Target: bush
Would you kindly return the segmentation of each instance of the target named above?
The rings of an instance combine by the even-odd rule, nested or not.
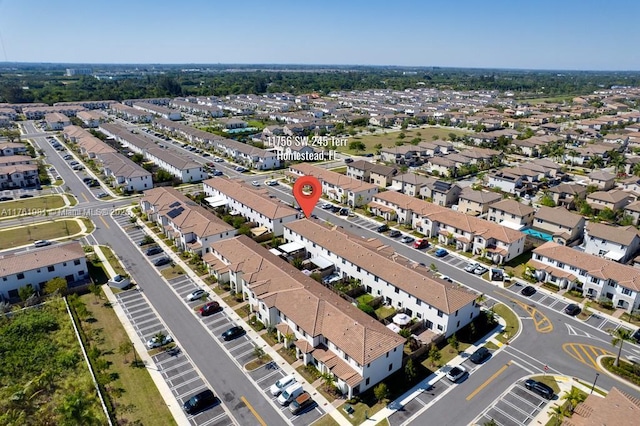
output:
[[[375,309],[369,305],[367,304],[365,304],[359,303],[357,306],[360,310],[371,316],[375,316]]]
[[[597,303],[603,308],[608,309],[613,309],[613,302],[612,300],[605,297],[601,297],[598,301]]]

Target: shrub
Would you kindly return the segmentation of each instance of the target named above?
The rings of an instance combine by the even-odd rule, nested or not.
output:
[[[367,304],[365,304],[359,303],[357,306],[360,310],[366,313],[371,316],[375,316],[375,309],[369,305]]]

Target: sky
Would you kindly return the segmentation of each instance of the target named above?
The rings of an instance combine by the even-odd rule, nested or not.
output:
[[[113,63],[151,63],[184,64],[190,63],[383,65],[572,70],[640,70],[640,0],[452,0],[446,1],[424,0],[407,1],[351,0],[237,0],[233,1],[203,0],[0,0],[0,62]]]

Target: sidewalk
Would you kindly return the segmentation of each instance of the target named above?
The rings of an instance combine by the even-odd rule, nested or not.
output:
[[[299,383],[303,383],[303,388],[312,395],[317,404],[339,424],[342,426],[351,426],[351,423],[315,388],[303,377],[278,353],[275,348],[266,343],[253,328],[230,307],[226,303],[220,296],[213,294],[210,296],[217,301],[225,310],[231,319],[246,330],[246,335],[255,343],[261,345],[266,355],[270,356],[272,360],[276,363],[285,375],[294,375]],[[201,288],[211,293],[209,285],[202,280],[190,267],[187,263],[182,260],[179,255],[172,250],[157,234],[149,229],[144,222],[138,219],[137,224],[143,228],[165,252],[165,254],[177,265],[183,268],[187,276],[193,280],[193,282]],[[134,208],[129,206],[128,210],[130,215],[134,216],[130,209]]]
[[[102,288],[107,298],[133,345],[140,359],[144,364],[147,370],[176,422],[181,425],[188,425],[189,421],[182,408],[173,395],[169,387],[147,350],[143,342],[139,338],[128,318],[108,284],[104,284]],[[116,272],[106,258],[99,246],[93,246],[95,253],[101,261],[108,276],[115,276]]]

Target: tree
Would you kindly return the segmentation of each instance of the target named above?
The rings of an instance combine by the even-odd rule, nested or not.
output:
[[[380,402],[388,398],[388,397],[390,393],[387,385],[383,382],[380,382],[374,389],[374,396],[378,402]]]
[[[573,413],[578,404],[579,404],[585,400],[587,395],[576,387],[572,387],[570,391],[566,391],[562,398],[567,401],[569,405],[568,410]]]
[[[403,132],[400,132],[397,138],[401,140],[405,138],[406,136],[407,135]]]
[[[623,327],[620,327],[612,332],[613,337],[611,343],[615,347],[619,345],[618,353],[613,365],[617,367],[619,366],[619,362],[624,341],[632,342],[632,331]]]
[[[94,295],[95,299],[95,303],[98,303],[98,301],[101,295],[101,287],[92,282],[88,287],[89,291]]]
[[[404,369],[407,379],[410,383],[414,381],[417,375],[417,374],[414,363],[412,358],[409,358],[409,359],[406,364]]]
[[[363,151],[366,149],[366,145],[361,141],[356,140],[349,143],[348,147],[350,150],[359,151]]]
[[[540,201],[541,206],[554,207],[556,206],[556,204],[553,199],[549,194],[545,194],[541,197]]]
[[[99,424],[99,421],[95,415],[91,410],[91,398],[84,394],[84,392],[77,390],[75,393],[69,394],[63,399],[62,404],[58,406],[58,410],[62,416],[65,425],[74,425],[78,424],[87,425]]]
[[[373,146],[375,147],[373,147],[376,151],[376,155],[380,155],[381,150],[383,149],[383,145],[380,143],[377,144]],[[640,164],[639,162],[638,164]]]
[[[133,350],[133,344],[128,340],[123,342],[119,345],[118,349],[118,353],[123,356],[124,362],[124,364],[128,362],[126,358],[129,353]],[[135,356],[135,351],[134,353],[134,358]]]
[[[481,426],[498,426],[495,420],[491,419],[490,420],[482,424],[484,425]]]
[[[334,377],[333,373],[327,372],[320,374],[320,378],[321,378],[326,389],[330,389],[334,382]]]
[[[255,345],[254,348],[253,352],[256,357],[261,364],[266,356],[266,354],[263,348],[259,346]]]
[[[459,347],[460,343],[455,333],[453,335],[449,337],[447,341],[454,351],[458,352]]]
[[[437,347],[433,344],[431,348],[429,351],[429,359],[431,360],[431,364],[435,366],[437,362],[441,359],[441,354]]]
[[[46,282],[44,286],[44,290],[45,294],[59,294],[63,296],[66,294],[67,286],[67,282],[64,278],[60,277],[56,277]]]
[[[30,284],[22,287],[21,286],[18,290],[18,294],[20,298],[23,302],[27,300],[33,295],[35,294],[35,291]]]
[[[562,424],[562,420],[564,416],[565,412],[563,407],[557,404],[553,405],[548,413],[553,421],[552,425],[555,426],[559,426]]]

